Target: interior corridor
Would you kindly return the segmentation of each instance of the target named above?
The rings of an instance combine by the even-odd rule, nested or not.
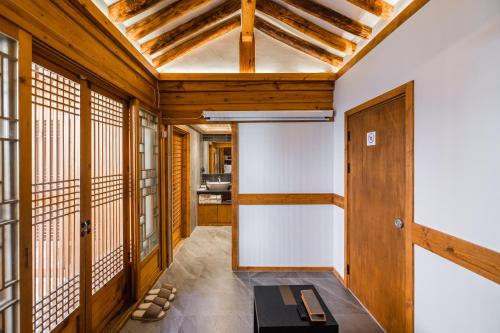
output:
[[[253,286],[262,285],[311,284],[315,285],[335,318],[339,322],[342,333],[367,332],[383,332],[352,295],[339,282],[331,272],[231,272],[231,227],[197,227],[191,235],[181,244],[173,263],[157,281],[158,286],[165,282],[173,283],[178,290],[174,301],[165,318],[159,322],[143,323],[139,321],[129,320],[122,331],[128,333],[136,332],[147,333],[159,332],[208,333],[212,332],[223,333],[253,333]]]

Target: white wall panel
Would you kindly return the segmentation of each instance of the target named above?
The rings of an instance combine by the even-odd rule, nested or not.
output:
[[[240,193],[333,193],[333,123],[273,123],[239,124],[239,163],[240,167],[239,180]]]
[[[500,0],[467,1],[463,0],[431,1],[388,37],[336,82],[335,97],[337,116],[334,125],[335,193],[343,194],[344,174],[344,112],[364,102],[411,80],[415,81],[415,220],[419,223],[500,252],[500,223],[498,223],[497,202],[500,195],[500,158],[498,140],[500,132],[500,77],[498,67],[500,56]],[[416,332],[500,332],[500,325],[493,309],[499,312],[499,286],[443,259],[417,248],[415,266]]]
[[[344,215],[344,209],[334,206],[333,229],[333,266],[340,275],[344,278]]]
[[[415,251],[415,333],[441,333],[452,332],[456,333],[475,332],[500,332],[500,318],[498,314],[500,307],[500,288],[497,284],[451,262],[424,249],[416,246]],[[432,273],[428,269],[432,267]]]
[[[240,206],[239,217],[239,240],[240,250],[239,254],[240,266],[274,266],[321,267],[331,267],[333,263],[332,245],[333,225],[333,205],[248,205]]]

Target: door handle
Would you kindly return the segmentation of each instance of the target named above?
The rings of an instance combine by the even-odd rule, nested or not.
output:
[[[401,218],[397,218],[394,220],[394,224],[397,229],[403,229],[404,225],[404,223],[402,219]]]

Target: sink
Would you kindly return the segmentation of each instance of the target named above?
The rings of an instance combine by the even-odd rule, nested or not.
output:
[[[228,190],[231,183],[229,182],[207,182],[207,186],[208,190],[213,190],[217,191]]]

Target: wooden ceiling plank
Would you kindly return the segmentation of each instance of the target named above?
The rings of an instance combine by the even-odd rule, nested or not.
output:
[[[159,67],[165,64],[170,62],[193,49],[205,44],[214,39],[234,29],[239,27],[241,23],[240,15],[238,15],[228,19],[201,33],[185,41],[157,57],[153,59],[154,66]]]
[[[132,17],[141,13],[150,8],[154,5],[160,2],[161,0],[121,0],[113,4],[108,7],[109,14],[112,19],[119,22],[122,22]]]
[[[229,0],[216,7],[164,33],[159,36],[141,44],[141,48],[144,53],[150,55],[181,40],[182,39],[198,32],[210,25],[226,18],[240,9],[241,4],[240,0]]]
[[[352,54],[356,48],[356,44],[349,40],[327,30],[304,18],[275,2],[270,0],[259,0],[257,4],[257,10],[278,20],[284,23],[302,33],[324,44],[347,54]]]
[[[176,19],[210,2],[210,0],[178,0],[139,21],[127,28],[126,32],[129,37],[134,40],[137,40],[145,36]]]
[[[373,30],[368,26],[337,12],[332,9],[321,4],[310,0],[284,0],[282,1],[297,8],[311,15],[321,19],[339,28],[352,34],[366,39],[370,37]]]
[[[255,16],[256,0],[241,0],[242,18],[242,42],[252,42],[253,36]]]
[[[329,64],[338,67],[342,65],[343,58],[327,51],[318,46],[297,37],[257,17],[255,18],[255,27],[262,32],[279,41],[309,55]]]
[[[349,2],[363,9],[364,10],[369,12],[384,19],[389,19],[391,15],[393,10],[393,6],[386,2],[382,0],[346,0]]]

